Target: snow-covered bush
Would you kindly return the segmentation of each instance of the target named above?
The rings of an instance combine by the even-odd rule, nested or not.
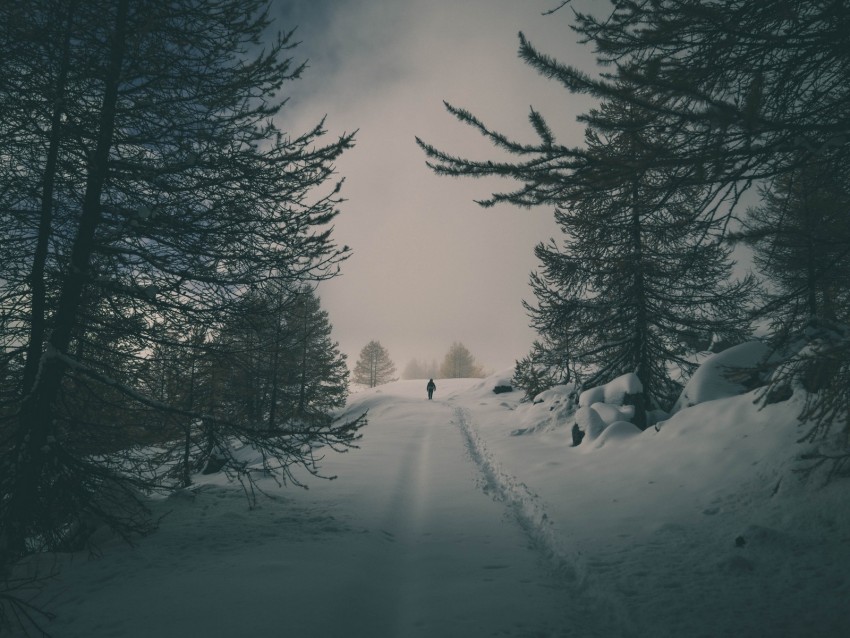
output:
[[[546,348],[540,341],[535,341],[528,356],[516,362],[511,384],[524,390],[526,400],[532,400],[543,391],[568,382],[570,378],[570,374],[565,362],[557,354],[557,350]]]
[[[770,354],[770,346],[760,341],[749,341],[727,349],[707,358],[693,374],[673,408],[672,413],[707,401],[739,395],[765,384],[763,363]]]
[[[519,406],[517,411],[520,418],[520,427],[513,431],[514,435],[524,434],[563,427],[566,423],[572,423],[572,417],[575,410],[575,387],[572,383],[554,386],[534,396],[530,403],[525,401]]]
[[[628,396],[643,393],[643,386],[635,373],[628,373],[616,378],[606,384],[588,389],[582,392],[579,398],[579,406],[589,406],[594,403],[601,402],[622,405]]]
[[[587,389],[580,394],[578,402],[579,408],[575,415],[575,425],[582,434],[584,442],[588,443],[600,439],[599,448],[603,443],[601,437],[611,427],[616,424],[617,433],[605,435],[605,440],[612,438],[623,438],[641,430],[632,422],[636,412],[635,405],[631,403],[632,398],[641,394],[643,390],[642,384],[635,374],[627,373],[603,385]]]

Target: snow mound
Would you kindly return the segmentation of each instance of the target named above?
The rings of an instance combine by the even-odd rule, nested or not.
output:
[[[635,409],[634,405],[624,406],[619,406],[614,404],[597,402],[592,404],[590,408],[598,414],[608,426],[619,421],[630,421],[634,417]]]
[[[533,400],[533,404],[548,403],[557,403],[566,398],[572,389],[572,385],[557,385],[544,391],[535,396]]]
[[[513,369],[511,368],[490,375],[481,379],[473,379],[474,383],[468,391],[482,398],[488,398],[492,397],[494,388],[498,386],[512,386],[512,381]]]
[[[640,429],[629,421],[615,421],[606,427],[596,439],[591,446],[583,446],[587,452],[593,449],[599,449],[606,445],[612,445],[625,440],[630,439],[642,433]]]
[[[503,374],[495,375],[487,378],[492,381],[494,386],[512,386],[513,383],[512,378],[512,374],[507,374]]]
[[[769,356],[771,348],[761,341],[750,341],[727,349],[706,359],[690,379],[673,408],[672,413],[709,401],[736,396],[744,393],[759,385],[758,375],[752,370]]]
[[[589,406],[595,403],[608,403],[618,405],[622,405],[624,398],[627,394],[638,394],[642,392],[643,388],[641,383],[637,376],[633,373],[627,373],[603,385],[588,389],[581,393],[579,400],[579,406]]]
[[[575,420],[578,427],[585,434],[584,441],[586,443],[594,440],[603,432],[608,425],[598,412],[589,407],[580,407],[575,415]]]

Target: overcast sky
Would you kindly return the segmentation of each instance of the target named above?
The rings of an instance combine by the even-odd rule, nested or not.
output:
[[[415,145],[415,135],[454,154],[485,159],[499,157],[478,133],[459,123],[443,109],[443,100],[467,108],[494,128],[531,142],[536,138],[527,118],[531,104],[548,118],[562,141],[578,143],[582,132],[574,118],[588,106],[555,83],[540,77],[517,57],[519,30],[537,46],[563,61],[592,69],[592,55],[569,28],[569,7],[547,17],[541,14],[560,4],[555,0],[279,0],[276,10],[280,30],[297,26],[300,44],[293,57],[310,62],[305,78],[286,87],[291,100],[280,123],[287,132],[303,132],[325,114],[332,135],[358,129],[356,146],[337,163],[338,173],[346,179],[343,194],[347,199],[335,226],[336,242],[351,246],[355,254],[344,264],[342,276],[321,286],[318,292],[334,326],[334,335],[353,366],[362,347],[373,338],[387,347],[400,373],[412,358],[440,361],[453,341],[463,342],[486,369],[501,370],[526,354],[534,337],[521,300],[533,300],[527,277],[537,265],[532,251],[536,244],[559,234],[550,209],[482,208],[473,202],[511,184],[490,181],[437,177],[426,167],[424,153]]]

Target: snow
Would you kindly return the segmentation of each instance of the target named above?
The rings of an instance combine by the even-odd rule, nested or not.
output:
[[[161,528],[132,547],[103,534],[96,554],[33,557],[30,568],[60,565],[60,573],[35,600],[58,615],[46,628],[57,638],[77,636],[315,636],[319,637],[648,636],[838,637],[850,635],[850,508],[846,480],[803,483],[793,472],[803,451],[796,418],[802,397],[759,409],[752,393],[717,396],[718,377],[705,371],[705,380],[694,382],[691,408],[684,405],[660,428],[642,432],[615,414],[618,393],[635,389],[628,377],[583,398],[577,414],[567,409],[570,387],[555,388],[532,402],[521,402],[522,391],[493,394],[505,372],[486,379],[439,380],[434,401],[427,400],[423,381],[401,381],[353,394],[346,409],[352,414],[370,409],[361,447],[345,454],[327,453],[324,472],[340,476],[334,481],[309,480],[310,490],[266,488],[271,496],[250,510],[240,489],[216,475],[196,477],[195,487],[151,504]],[[601,427],[598,435],[573,448],[570,429],[578,417]]]
[[[588,406],[594,403],[607,403],[621,405],[626,394],[638,394],[643,391],[642,383],[634,373],[628,373],[619,377],[604,385],[588,389],[582,392],[579,397],[579,406]]]
[[[707,401],[730,397],[741,394],[747,390],[746,385],[734,378],[753,374],[747,370],[762,364],[771,352],[769,346],[760,341],[751,341],[731,347],[704,360],[700,366],[688,382],[672,412]]]
[[[582,449],[586,451],[603,447],[608,442],[612,445],[640,434],[641,430],[629,421],[618,420],[610,423],[594,441],[592,446],[588,445]]]
[[[579,428],[585,435],[585,441],[590,442],[598,437],[608,425],[602,416],[592,407],[582,407],[577,410],[575,417],[575,421]],[[597,403],[593,405],[605,405]]]
[[[600,418],[604,421],[607,426],[619,421],[630,421],[634,416],[634,406],[619,406],[614,404],[597,402],[590,405],[590,408],[598,414]]]

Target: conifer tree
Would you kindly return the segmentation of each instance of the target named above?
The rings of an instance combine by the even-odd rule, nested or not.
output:
[[[743,230],[734,235],[754,247],[754,264],[766,278],[764,302],[758,314],[770,324],[770,338],[778,364],[767,365],[771,382],[761,393],[767,402],[776,402],[789,398],[797,388],[805,391],[804,407],[799,418],[807,426],[802,440],[811,441],[829,438],[835,446],[809,456],[811,464],[804,468],[805,474],[824,466],[829,477],[850,471],[850,391],[850,351],[848,347],[850,312],[850,200],[846,167],[814,162],[809,166],[776,177],[769,187],[762,188],[762,203],[748,211]]]
[[[566,337],[566,331],[554,329],[542,325],[537,327],[540,336],[532,344],[531,350],[525,357],[516,361],[512,381],[513,385],[524,390],[526,400],[532,400],[540,393],[556,385],[569,384],[574,380],[574,373],[570,367],[568,346],[561,339]],[[524,301],[524,305],[530,314],[535,311],[535,307]]]
[[[518,144],[490,131],[469,113],[449,107],[458,118],[484,132],[495,144],[525,158],[516,164],[466,161],[422,143],[437,173],[464,175],[494,174],[512,176],[524,184],[514,192],[494,195],[485,205],[503,201],[524,206],[546,204],[557,206],[555,216],[564,233],[564,243],[539,244],[535,251],[542,268],[530,279],[538,304],[529,307],[533,324],[545,342],[553,349],[551,358],[566,362],[585,386],[603,384],[627,372],[636,373],[644,388],[638,403],[635,424],[646,427],[646,409],[671,407],[681,387],[671,371],[677,368],[686,375],[691,371],[695,339],[707,347],[713,338],[741,339],[748,330],[741,312],[751,282],[727,285],[730,269],[729,250],[720,243],[722,226],[712,216],[704,216],[698,204],[706,194],[688,183],[688,176],[674,168],[648,169],[671,142],[663,123],[654,115],[622,102],[609,102],[588,114],[596,128],[587,128],[585,150],[559,146],[542,116],[532,110],[531,121],[540,137],[539,145]]]
[[[395,380],[396,368],[389,355],[388,351],[377,341],[371,341],[361,350],[358,360],[355,364],[353,382],[362,384],[372,388]]]
[[[287,351],[278,363],[286,371],[283,385],[288,389],[283,398],[285,403],[282,416],[286,418],[324,422],[330,421],[332,412],[344,405],[347,397],[349,373],[345,355],[340,352],[338,343],[332,340],[332,328],[327,311],[322,310],[318,296],[310,289],[302,289],[296,295],[293,303],[287,306],[284,319],[288,328],[287,333],[288,338]]]
[[[4,113],[0,130],[5,149],[20,149],[17,161],[0,163],[0,223],[12,242],[3,244],[0,285],[5,324],[15,328],[14,348],[4,354],[4,367],[15,369],[14,391],[5,394],[0,449],[0,538],[12,557],[40,548],[58,548],[88,518],[105,521],[123,533],[148,526],[135,490],[157,487],[166,477],[145,475],[141,459],[126,458],[136,439],[125,420],[155,424],[162,413],[215,426],[220,441],[232,436],[262,448],[270,471],[288,473],[292,463],[317,473],[309,441],[348,445],[356,438],[357,423],[314,426],[261,439],[253,429],[201,411],[155,400],[134,382],[136,372],[158,345],[192,350],[187,325],[209,331],[222,324],[250,288],[274,279],[292,283],[332,278],[349,252],[332,241],[329,224],[337,213],[339,184],[322,187],[333,177],[335,159],[353,143],[350,134],[323,144],[323,123],[302,134],[287,135],[274,123],[286,101],[279,95],[284,81],[297,78],[303,69],[286,57],[294,42],[285,33],[261,51],[257,47],[271,25],[262,1],[213,0],[203,3],[53,0],[35,0],[30,3],[3,3],[0,10],[0,48],[5,56],[0,98]],[[232,457],[231,471],[251,480]]]
[[[744,241],[754,248],[754,265],[768,281],[764,305],[759,313],[771,323],[772,333],[777,344],[785,345],[813,320],[834,322],[847,316],[850,299],[850,219],[850,192],[847,171],[834,166],[813,163],[794,172],[780,176],[760,190],[762,203],[749,209],[741,231],[734,234],[733,239]]]
[[[613,71],[594,78],[535,49],[522,35],[519,54],[542,73],[559,81],[572,90],[605,99],[622,99],[666,118],[671,130],[686,134],[678,135],[673,157],[662,160],[690,167],[695,180],[721,188],[792,171],[810,163],[813,158],[847,158],[850,153],[850,51],[846,45],[846,29],[850,21],[850,9],[846,2],[805,2],[729,0],[720,4],[711,0],[655,0],[651,2],[611,2],[611,12],[574,12],[573,28],[596,48],[598,62]]]
[[[481,366],[476,363],[473,356],[466,346],[459,342],[456,342],[451,345],[442,362],[439,373],[441,378],[479,378],[484,376]]]

